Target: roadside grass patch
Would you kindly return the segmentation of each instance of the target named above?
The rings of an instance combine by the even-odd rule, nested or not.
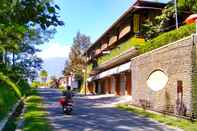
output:
[[[26,106],[26,112],[24,114],[25,123],[24,124],[24,131],[51,131],[52,129],[52,128],[49,124],[48,120],[46,118],[47,113],[43,107],[42,100],[43,99],[39,96],[38,95],[36,91],[34,89],[32,95],[27,98],[25,102]]]
[[[170,126],[180,128],[185,130],[183,131],[197,131],[197,121],[193,122],[192,122],[188,120],[183,119],[174,117],[173,116],[158,114],[160,113],[149,112],[137,107],[131,105],[125,104],[120,104],[118,105],[117,106],[118,110],[119,109],[128,111],[140,116],[145,117],[147,117],[157,121],[161,123],[163,123]]]

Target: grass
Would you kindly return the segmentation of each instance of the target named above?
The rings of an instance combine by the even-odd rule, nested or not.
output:
[[[170,116],[166,115],[163,115],[158,113],[148,112],[140,108],[135,107],[130,105],[125,104],[121,104],[117,106],[117,108],[131,112],[140,116],[147,117],[157,121],[161,123],[163,123],[170,126],[177,127],[183,129],[185,130],[183,131],[197,131],[197,121],[193,122],[192,122],[188,120],[183,119]]]
[[[52,129],[53,128],[49,125],[49,121],[46,118],[47,113],[43,107],[42,100],[43,99],[39,96],[38,95],[36,90],[34,90],[31,96],[28,97],[25,102],[26,106],[26,111],[24,115],[25,123],[24,127],[24,131],[51,131]]]

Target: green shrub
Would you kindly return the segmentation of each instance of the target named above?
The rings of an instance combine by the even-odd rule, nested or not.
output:
[[[18,100],[18,96],[16,95],[15,91],[8,87],[10,86],[4,83],[0,83],[0,120],[4,118],[9,111],[11,111],[11,110],[13,106],[17,101]]]
[[[179,28],[179,30],[173,30],[162,34],[146,42],[145,43],[144,45],[140,45],[139,48],[140,55],[144,53],[160,47],[167,44],[171,43],[190,35],[195,32],[195,25],[193,24],[191,25],[185,25]]]
[[[17,100],[21,98],[21,96],[24,96],[28,94],[30,90],[30,87],[27,81],[25,80],[19,80],[21,81],[17,84],[12,81],[5,75],[1,73],[0,74],[0,120],[4,118],[7,114],[9,112],[10,112],[13,107],[14,104],[16,104]]]
[[[27,80],[22,80],[18,83],[18,87],[21,92],[22,96],[25,96],[29,94],[30,93],[31,87],[28,82]]]

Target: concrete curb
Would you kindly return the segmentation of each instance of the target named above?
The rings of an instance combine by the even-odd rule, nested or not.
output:
[[[21,113],[18,121],[17,124],[15,131],[22,131],[24,126],[24,114],[26,110],[25,104],[24,106]]]

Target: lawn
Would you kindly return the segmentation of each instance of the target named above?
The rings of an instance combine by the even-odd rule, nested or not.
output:
[[[117,108],[131,112],[140,116],[147,117],[157,121],[161,123],[163,123],[167,125],[180,128],[185,130],[186,131],[197,131],[197,121],[193,122],[192,122],[188,120],[183,119],[170,116],[166,115],[164,115],[157,113],[149,112],[144,110],[140,108],[135,107],[130,105],[125,104],[121,104],[117,106]]]
[[[38,95],[36,90],[34,90],[31,96],[28,97],[25,102],[26,106],[26,111],[24,115],[25,123],[24,127],[24,131],[51,131],[52,129],[53,128],[49,125],[49,121],[46,118],[47,113],[43,107],[42,100],[43,99],[39,96]]]

